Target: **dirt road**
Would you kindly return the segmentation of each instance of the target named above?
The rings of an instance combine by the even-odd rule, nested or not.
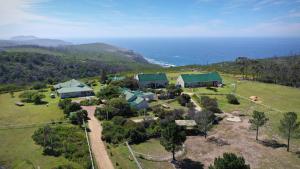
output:
[[[94,111],[95,113],[96,106],[82,106],[83,109],[88,111],[88,116],[90,119],[88,122],[88,126],[90,130],[89,135],[92,152],[94,155],[94,157],[98,167],[101,169],[114,169],[113,165],[110,159],[106,150],[104,142],[101,139],[102,127],[100,122],[94,115]]]

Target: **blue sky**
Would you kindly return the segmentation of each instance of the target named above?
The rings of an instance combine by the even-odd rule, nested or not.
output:
[[[113,37],[300,37],[300,0],[8,0],[0,0],[0,38],[7,38],[17,35],[33,35],[50,38],[90,38]]]

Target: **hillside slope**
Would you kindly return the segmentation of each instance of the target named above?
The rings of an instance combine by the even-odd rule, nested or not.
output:
[[[30,46],[26,45],[10,47],[4,47],[0,53],[0,83],[6,84],[11,83],[24,84],[36,81],[58,81],[70,78],[77,78],[97,76],[104,70],[110,73],[118,72],[128,70],[136,70],[153,68],[157,68],[160,66],[149,63],[140,55],[132,51],[101,43],[93,43],[95,44],[70,45],[55,47]]]

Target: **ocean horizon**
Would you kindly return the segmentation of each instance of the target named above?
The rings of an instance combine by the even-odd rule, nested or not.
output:
[[[300,54],[300,38],[95,38],[91,39],[69,39],[72,43],[79,44],[101,42],[132,50],[142,55],[150,62],[166,66],[180,66],[194,64],[199,64],[203,65],[208,64],[226,61],[232,61],[236,58],[242,56],[248,57],[254,59],[265,58],[279,56],[286,56]]]

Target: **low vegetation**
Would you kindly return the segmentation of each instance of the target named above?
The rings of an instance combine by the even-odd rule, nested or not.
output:
[[[45,126],[36,130],[32,137],[35,143],[43,147],[43,151],[45,155],[54,156],[59,156],[63,155],[66,158],[77,163],[82,165],[82,167],[87,169],[91,167],[91,164],[89,154],[88,147],[86,143],[86,139],[84,133],[78,127],[68,126],[64,126],[61,125],[57,126]]]
[[[243,157],[239,157],[236,155],[232,153],[224,153],[222,157],[218,157],[214,160],[214,164],[209,166],[209,169],[250,169],[250,165],[245,164],[245,159]]]

